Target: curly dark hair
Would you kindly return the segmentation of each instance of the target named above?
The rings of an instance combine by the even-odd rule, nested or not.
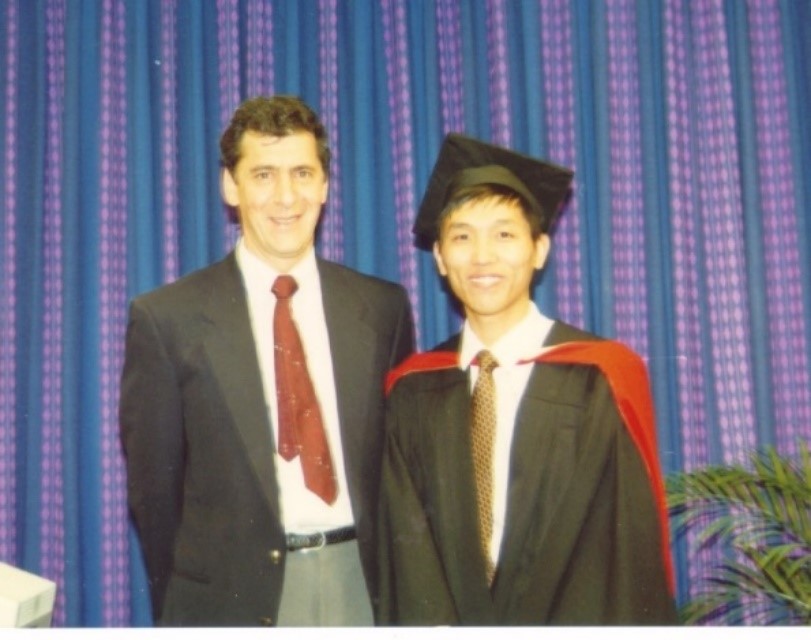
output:
[[[326,129],[315,112],[297,96],[277,95],[270,97],[264,96],[254,97],[243,102],[235,111],[228,126],[220,137],[220,158],[222,166],[232,172],[241,158],[241,142],[245,132],[249,131],[272,136],[284,136],[303,131],[312,133],[316,139],[318,156],[324,172],[328,177],[331,154],[328,144]]]

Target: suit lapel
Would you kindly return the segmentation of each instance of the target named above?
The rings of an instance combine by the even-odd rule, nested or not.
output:
[[[494,588],[494,600],[498,611],[504,612],[515,593],[529,554],[544,546],[547,536],[553,535],[551,526],[565,490],[572,478],[576,457],[575,429],[578,418],[574,409],[560,404],[560,396],[565,393],[565,379],[554,366],[535,364],[519,407],[511,450],[505,533],[502,540],[498,574]],[[568,339],[564,325],[555,322],[544,346],[552,346]]]
[[[550,401],[552,389],[564,381],[554,368],[544,365],[535,365],[520,406],[511,450],[510,479],[508,491],[505,535],[502,541],[498,576],[494,591],[494,597],[499,610],[515,592],[516,584],[529,553],[542,546],[547,537],[554,534],[551,525],[567,486],[572,479],[575,460],[575,436],[576,418],[561,416],[561,411],[570,412],[570,407],[562,408]]]
[[[525,398],[519,409],[520,415],[512,448],[511,473],[507,517],[508,537],[503,545],[503,581],[496,585],[496,605],[500,615],[517,620],[527,597],[532,599],[533,619],[542,619],[547,616],[569,561],[579,531],[600,477],[610,438],[591,438],[586,444],[578,441],[589,417],[583,404],[583,376],[589,374],[584,370],[539,363],[534,366]],[[544,346],[550,346],[583,338],[583,334],[557,322]]]
[[[274,446],[248,308],[246,294],[234,253],[230,253],[213,275],[208,303],[204,312],[204,318],[211,326],[203,343],[214,374],[217,379],[235,428],[241,438],[246,454],[261,490],[272,510],[279,516],[278,491],[273,460]]]
[[[383,377],[373,366],[378,332],[369,324],[366,304],[356,290],[351,287],[341,275],[341,270],[320,259],[318,264],[324,308],[330,345],[346,474],[356,518],[361,515],[356,512],[360,507],[364,483],[370,481],[365,475],[365,465],[369,462],[365,447],[376,439],[370,439],[369,429],[374,426],[368,415],[368,410],[380,404],[381,400],[373,394],[382,394],[382,388],[372,383],[376,375]]]

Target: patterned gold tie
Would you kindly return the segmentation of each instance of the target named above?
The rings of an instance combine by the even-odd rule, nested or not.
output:
[[[496,398],[493,371],[499,364],[489,351],[483,349],[477,356],[479,374],[472,395],[471,418],[471,443],[475,477],[480,539],[487,572],[488,584],[492,584],[495,568],[490,552],[490,543],[493,531],[493,454],[496,424]]]

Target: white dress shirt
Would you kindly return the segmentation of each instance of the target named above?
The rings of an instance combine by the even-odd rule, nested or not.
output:
[[[329,530],[350,525],[354,522],[348,493],[342,448],[331,352],[321,293],[321,285],[314,251],[312,250],[289,273],[297,282],[298,288],[291,301],[292,313],[302,341],[309,372],[319,403],[338,484],[337,500],[330,506],[304,486],[300,457],[287,461],[275,452],[274,460],[280,492],[283,525],[287,532],[304,533]],[[271,289],[279,273],[252,253],[241,238],[236,246],[236,257],[246,288],[252,328],[260,366],[266,403],[277,452],[278,448],[278,413],[275,380],[273,320],[276,298]]]
[[[509,476],[510,454],[517,412],[533,367],[533,362],[519,364],[519,361],[534,358],[543,350],[543,344],[553,324],[552,320],[541,314],[534,302],[530,307],[524,319],[489,348],[484,345],[466,321],[462,330],[459,366],[463,369],[470,369],[470,382],[472,390],[478,376],[478,367],[472,364],[477,354],[483,349],[488,349],[499,363],[493,373],[496,390],[496,434],[493,465],[494,480],[493,487],[493,532],[489,548],[493,563],[497,566],[500,547],[505,525]]]

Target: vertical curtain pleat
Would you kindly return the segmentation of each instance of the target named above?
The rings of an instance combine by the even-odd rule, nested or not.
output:
[[[419,327],[419,282],[417,278],[416,257],[412,249],[411,229],[413,213],[416,206],[414,183],[414,146],[413,142],[412,89],[410,79],[411,69],[409,64],[404,64],[408,59],[409,44],[406,1],[385,0],[382,4],[382,15],[384,34],[387,86],[389,111],[389,126],[392,155],[392,164],[394,187],[394,211],[396,223],[397,258],[399,265],[399,281],[410,291],[415,324]]]
[[[543,44],[541,50],[544,98],[547,116],[549,159],[575,171],[575,185],[565,208],[566,214],[560,217],[554,232],[554,246],[550,264],[544,278],[552,277],[555,285],[549,312],[576,326],[585,326],[586,313],[584,294],[583,256],[585,252],[580,243],[583,211],[581,206],[582,180],[577,146],[574,41],[571,6],[565,0],[541,0],[538,26]]]
[[[751,348],[748,339],[751,333],[745,265],[740,166],[740,153],[735,143],[737,122],[733,95],[726,26],[722,10],[716,2],[701,2],[694,13],[691,26],[695,40],[695,61],[696,74],[698,193],[701,204],[700,215],[705,245],[703,269],[707,286],[708,329],[712,347],[707,357],[714,380],[713,399],[717,404],[719,435],[725,461],[742,461],[755,442],[754,419],[751,402],[752,392]]]
[[[635,6],[622,0],[612,0],[607,3],[606,17],[608,52],[608,71],[607,94],[610,158],[609,164],[611,240],[613,279],[613,301],[614,331],[617,338],[631,346],[645,358],[648,354],[647,288],[645,278],[646,255],[644,201],[644,173],[643,160],[639,56],[637,23]]]
[[[784,54],[778,5],[762,1],[751,3],[749,25],[753,82],[756,139],[756,162],[759,188],[759,206],[753,208],[759,213],[758,238],[763,243],[767,330],[771,387],[764,380],[760,386],[773,400],[774,425],[804,425],[799,432],[793,433],[780,429],[776,431],[777,443],[782,451],[797,454],[798,439],[811,440],[811,382],[809,372],[806,315],[803,310],[803,277],[808,282],[808,262],[803,270],[799,247],[802,236],[798,235],[798,204],[795,185],[798,178],[792,163],[786,77],[782,74]],[[773,426],[758,414],[760,430]]]
[[[488,87],[487,94],[490,99],[490,139],[493,143],[508,147],[512,147],[513,132],[512,128],[509,62],[506,43],[507,36],[505,23],[506,17],[505,0],[486,0],[486,22],[487,42]]]
[[[90,593],[98,599],[81,558],[95,556],[95,551],[86,556],[83,550],[94,545],[95,521],[90,518],[87,506],[96,499],[83,491],[86,471],[98,455],[91,445],[96,437],[93,423],[85,418],[89,409],[95,404],[85,396],[86,378],[96,367],[83,334],[83,325],[89,324],[92,332],[98,331],[94,323],[88,320],[90,293],[84,285],[84,265],[90,248],[96,241],[89,232],[95,229],[94,199],[97,176],[95,153],[97,125],[96,112],[92,107],[96,102],[97,92],[90,80],[97,80],[96,68],[90,64],[98,55],[93,46],[83,47],[86,35],[88,44],[95,42],[93,33],[89,34],[77,6],[65,3],[65,65],[62,140],[62,199],[61,203],[63,267],[63,311],[62,403],[63,491],[64,549],[65,557],[63,583],[57,582],[57,589],[64,593],[54,612],[55,623],[70,626],[90,623],[84,608],[86,583]]]
[[[599,0],[591,3],[572,0],[213,0],[199,3],[171,0],[8,0],[0,5],[0,296],[0,559],[50,577],[59,585],[54,622],[58,626],[150,625],[148,590],[137,538],[127,518],[124,465],[118,437],[117,407],[128,299],[224,256],[240,234],[220,198],[218,136],[239,101],[254,94],[295,93],[317,108],[328,128],[333,152],[329,195],[317,242],[321,255],[404,285],[412,298],[421,348],[429,348],[458,329],[461,320],[437,276],[431,255],[414,247],[411,226],[444,134],[459,131],[575,168],[574,190],[553,235],[553,252],[533,295],[546,313],[629,344],[646,358],[656,402],[660,456],[666,471],[744,460],[751,449],[771,443],[790,455],[811,438],[811,194],[811,64],[811,4],[789,0]],[[695,551],[691,537],[674,541],[680,601],[691,595],[717,559],[713,551]]]
[[[64,37],[65,19],[65,8],[62,2],[52,0],[48,4],[46,15],[47,82],[48,90],[45,150],[46,158],[44,170],[43,261],[43,293],[41,397],[41,418],[42,444],[40,456],[41,489],[40,520],[40,547],[41,571],[64,587],[65,548],[64,467],[62,438],[64,417],[62,404],[64,297],[63,258],[62,174],[64,163],[62,141],[65,65]],[[55,621],[64,623],[66,596],[62,587],[55,607],[59,614]]]
[[[573,17],[575,24],[577,65],[575,71],[575,92],[577,96],[577,117],[578,141],[579,175],[578,188],[584,200],[585,221],[579,241],[583,247],[586,264],[584,288],[583,294],[586,298],[587,312],[583,325],[607,335],[614,335],[613,305],[608,294],[614,287],[612,254],[610,243],[612,236],[612,218],[608,215],[610,199],[609,170],[611,166],[608,113],[608,56],[606,6],[602,3],[591,8],[585,3],[573,3]]]
[[[162,282],[174,281],[180,275],[179,252],[179,220],[178,185],[180,181],[177,161],[178,115],[176,87],[177,67],[177,2],[162,2],[159,9],[159,64],[152,65],[157,76],[155,83],[160,89],[155,103],[160,105],[158,125],[160,129],[159,143],[160,160],[156,178],[160,183],[160,199],[156,204],[161,212],[160,226],[161,232],[157,245],[162,247]],[[158,138],[153,135],[144,137],[151,139]]]
[[[246,41],[246,61],[247,91],[249,95],[272,95],[275,81],[274,74],[274,49],[273,26],[274,20],[273,5],[262,0],[252,0],[247,4],[246,19],[242,22],[247,32]]]
[[[699,181],[701,172],[697,155],[698,133],[695,129],[698,120],[695,71],[698,63],[694,60],[695,46],[687,4],[680,0],[667,2],[664,15],[666,47],[669,52],[667,82],[667,98],[669,141],[668,153],[671,189],[670,196],[673,279],[674,283],[675,353],[676,375],[678,383],[682,448],[687,468],[700,467],[710,462],[711,441],[718,431],[705,429],[707,424],[717,423],[709,395],[711,379],[706,350],[709,346],[707,310],[704,304],[706,275],[702,268],[704,249]],[[693,555],[680,576],[681,587],[699,582],[714,560],[711,553],[704,551]],[[692,547],[694,539],[689,537],[688,542]]]
[[[49,23],[44,11],[32,12],[18,11],[18,44],[28,55],[18,57],[19,79],[34,73],[39,82],[18,83],[16,112],[19,118],[18,123],[29,123],[13,133],[10,144],[15,146],[14,203],[16,274],[26,279],[25,289],[17,289],[15,329],[17,355],[16,414],[17,536],[26,535],[26,544],[17,543],[18,558],[42,571],[42,530],[39,526],[43,507],[43,484],[41,458],[47,435],[39,428],[43,415],[43,407],[54,400],[54,393],[44,400],[42,374],[46,367],[47,348],[53,344],[44,334],[48,302],[45,298],[45,267],[51,256],[46,253],[46,146],[49,139],[45,127],[48,115],[47,70],[49,61],[44,32]],[[49,420],[50,433],[59,428]],[[25,163],[26,171],[20,171],[20,162]]]
[[[462,53],[462,10],[458,2],[451,0],[438,0],[431,20],[426,17],[422,35],[431,46],[421,50],[434,55],[435,64],[431,65],[421,60],[426,71],[422,91],[418,93],[422,98],[423,104],[436,104],[436,109],[424,110],[425,130],[415,144],[417,156],[415,185],[420,199],[427,186],[429,175],[443,138],[446,133],[468,131],[466,126],[468,109],[465,103],[464,80]],[[443,300],[441,284],[436,274],[433,258],[426,252],[418,252],[418,277],[424,294],[420,301],[421,334],[420,345],[424,348],[429,348],[438,341],[439,336],[451,334],[458,326],[459,319]],[[417,111],[418,122],[421,109]],[[421,74],[415,74],[415,81]]]
[[[811,181],[806,178],[811,172],[811,121],[807,116],[806,108],[811,98],[811,66],[807,62],[811,53],[811,34],[807,27],[811,22],[811,3],[793,2],[783,0],[778,3],[779,40],[783,56],[781,60],[784,69],[779,72],[786,82],[787,145],[789,150],[791,167],[797,241],[795,247],[800,274],[799,279],[799,291],[793,295],[795,325],[788,337],[793,342],[795,334],[805,345],[805,353],[793,355],[811,363],[811,243],[801,241],[811,235]],[[806,442],[811,441],[811,421],[804,412],[805,418],[798,419],[796,440]],[[795,386],[805,381],[811,373],[807,367],[795,382]],[[793,436],[785,433],[783,424],[777,424],[784,442]],[[804,388],[806,394],[810,386],[806,384]]]
[[[182,26],[177,29],[177,59],[175,96],[177,112],[182,115],[177,121],[176,153],[177,171],[182,178],[178,183],[178,203],[181,213],[179,217],[179,270],[184,273],[204,265],[222,255],[222,232],[225,220],[219,200],[217,138],[213,132],[217,131],[219,123],[218,101],[206,100],[208,91],[215,92],[205,70],[217,67],[207,64],[206,51],[212,49],[209,29],[217,23],[213,3],[198,3],[178,2],[177,7],[177,24]],[[214,14],[213,25],[209,23],[209,13]]]
[[[100,581],[103,605],[99,622],[102,626],[125,626],[130,620],[129,554],[127,533],[126,482],[118,433],[118,410],[119,380],[123,359],[123,343],[126,318],[127,265],[126,236],[128,201],[128,183],[127,160],[128,155],[126,69],[125,6],[117,0],[106,0],[102,3],[100,48],[101,114],[99,125],[100,185],[99,200],[98,257],[95,288],[99,291],[97,344],[98,352],[98,397],[100,452],[99,494],[101,498]]]
[[[383,244],[375,235],[378,224],[375,194],[380,178],[374,162],[376,141],[375,108],[377,87],[374,68],[376,32],[371,4],[367,3],[348,3],[340,6],[339,27],[339,79],[341,86],[337,118],[338,138],[341,144],[335,159],[341,167],[341,197],[344,241],[343,258],[346,263],[366,271],[369,267],[377,244]],[[368,217],[363,220],[353,212],[368,211]]]
[[[339,101],[338,14],[338,0],[320,0],[319,11],[320,113],[327,130],[333,149],[340,149],[341,143],[338,122]],[[340,158],[336,156],[330,166],[330,191],[324,214],[321,221],[318,241],[321,255],[330,260],[343,261],[343,238],[341,184],[342,178]]]
[[[19,18],[16,2],[5,5],[0,31],[4,46],[0,50],[0,77],[3,81],[2,134],[0,145],[2,152],[2,228],[2,246],[0,252],[2,259],[2,277],[0,331],[0,559],[18,562],[17,507],[18,501],[17,478],[17,353],[18,284],[17,279],[17,188],[16,175],[18,168],[16,141],[18,127],[18,87],[19,79],[18,42]]]
[[[656,409],[660,454],[665,471],[681,468],[682,459],[677,417],[678,405],[678,386],[675,377],[669,374],[677,360],[675,333],[671,320],[674,316],[672,257],[673,253],[670,224],[673,213],[670,208],[668,175],[668,141],[670,133],[667,99],[667,70],[666,57],[662,47],[665,26],[663,8],[657,3],[637,3],[636,25],[638,30],[639,62],[640,147],[642,174],[642,207],[641,214],[644,218],[645,261],[639,267],[644,271],[647,325],[647,360],[653,391],[657,400]]]
[[[218,128],[221,132],[226,126],[231,114],[240,102],[241,89],[240,74],[240,43],[239,30],[240,20],[238,10],[239,0],[217,0],[216,7],[217,32],[218,80],[217,89],[219,93],[219,115]],[[227,252],[233,247],[238,235],[238,227],[231,218],[233,212],[225,211],[224,218],[228,221],[223,237],[222,251]],[[224,212],[225,207],[220,205]]]

